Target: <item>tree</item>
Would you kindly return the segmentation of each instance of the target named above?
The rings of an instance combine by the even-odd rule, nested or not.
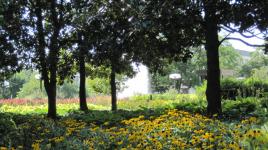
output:
[[[16,73],[6,80],[1,84],[0,85],[0,97],[3,98],[13,98],[17,97],[18,94],[21,89],[26,82],[28,82],[31,75],[30,71],[25,71],[23,70],[18,73]],[[4,82],[8,83],[8,86],[5,86]]]
[[[253,1],[236,1],[233,3],[230,1],[220,1],[214,2],[207,0],[202,0],[201,6],[199,3],[200,9],[204,9],[204,20],[200,23],[203,23],[203,27],[205,35],[205,47],[207,51],[207,62],[208,67],[207,76],[207,90],[206,92],[208,104],[207,109],[208,114],[212,115],[221,113],[221,103],[220,86],[219,54],[219,46],[226,40],[237,40],[242,42],[250,46],[259,46],[257,45],[253,45],[246,42],[241,39],[227,36],[221,40],[218,39],[218,30],[225,30],[230,33],[238,32],[243,36],[248,38],[256,35],[248,36],[243,33],[248,32],[248,29],[256,25],[259,22],[252,20],[252,15],[262,14],[264,13],[256,13],[255,10],[251,12],[246,12],[249,10],[254,10],[250,8]],[[263,2],[264,5],[267,9],[267,2]],[[235,24],[235,27],[230,26],[231,22]],[[257,11],[262,9],[255,7]],[[261,21],[265,17],[260,17]],[[248,16],[240,17],[242,15],[246,15]],[[260,26],[257,25],[260,29]]]
[[[199,34],[199,25],[193,24],[192,20],[183,21],[188,18],[186,12],[191,11],[193,7],[187,5],[187,1],[167,1],[155,0],[153,1],[142,1],[134,7],[138,15],[134,16],[132,20],[134,20],[136,28],[132,34],[132,44],[135,45],[135,50],[133,50],[135,60],[144,64],[148,66],[152,75],[154,84],[157,91],[163,91],[165,87],[159,87],[159,84],[163,83],[168,84],[168,77],[160,78],[161,81],[157,80],[159,76],[167,74],[169,70],[173,70],[172,66],[166,66],[174,62],[181,66],[184,66],[189,58],[192,57],[192,53],[191,49],[201,44],[202,38],[199,36],[194,36]],[[188,71],[182,68],[183,72],[187,72]],[[192,15],[196,15],[195,11]]]
[[[86,63],[92,63],[92,57],[93,43],[91,43],[95,40],[93,34],[95,32],[96,28],[100,27],[99,24],[99,20],[96,20],[103,12],[105,1],[99,1],[95,0],[91,1],[82,1],[74,0],[72,4],[72,9],[73,7],[72,14],[72,20],[71,25],[73,28],[72,34],[75,42],[72,44],[77,44],[77,46],[74,50],[74,58],[77,62],[79,72],[80,76],[79,95],[80,101],[80,110],[85,111],[89,110],[88,109],[86,99]]]
[[[218,31],[222,29],[227,26],[229,28],[233,20],[231,20],[233,11],[231,1],[215,1],[203,0],[196,4],[199,8],[200,13],[204,11],[204,18],[201,13],[200,16],[203,20],[198,19],[196,23],[200,22],[205,37],[205,41],[204,45],[207,52],[207,88],[206,93],[208,105],[207,106],[207,113],[210,115],[217,114],[221,114],[221,97],[220,90],[221,92],[220,85],[220,71],[219,52],[219,48],[223,41],[227,40],[227,36],[221,40],[219,40]]]
[[[65,2],[62,0],[59,2],[55,0],[51,0],[48,4],[38,0],[36,2],[31,4],[30,9],[37,19],[35,23],[36,27],[37,37],[35,37],[37,45],[35,48],[36,55],[38,60],[37,59],[38,66],[37,66],[41,73],[42,77],[44,81],[44,86],[48,96],[48,113],[47,117],[56,118],[56,93],[57,73],[58,57],[60,49],[63,47],[60,42],[61,38],[62,38],[60,32],[64,30],[65,25],[64,21],[64,15],[67,8],[64,8]],[[45,19],[49,25],[50,23],[50,28],[44,27],[43,22]],[[47,56],[46,52],[46,47],[49,51]],[[49,42],[46,42],[47,37],[49,40]]]
[[[221,69],[226,69],[239,70],[242,64],[243,64],[243,60],[241,55],[234,49],[230,43],[226,41],[227,42],[223,42],[219,48],[219,52],[220,66]]]
[[[19,47],[18,43],[18,39],[16,37],[6,34],[11,30],[16,30],[20,27],[16,26],[10,26],[6,21],[5,23],[5,19],[10,12],[14,11],[18,11],[18,7],[14,7],[12,11],[8,5],[7,1],[0,3],[0,59],[0,82],[2,82],[7,79],[13,74],[21,69],[22,69],[22,65],[18,62],[22,60],[23,54],[21,50],[16,47]],[[15,23],[18,20],[14,20]]]
[[[41,84],[40,85],[40,81],[35,78],[36,72],[34,73],[35,72],[31,73],[29,77],[30,79],[25,82],[22,86],[19,92],[18,93],[17,97],[20,98],[35,99],[46,98],[47,96],[46,92],[40,88]]]
[[[219,47],[220,43],[218,39],[218,28],[219,22],[218,17],[220,17],[216,15],[217,9],[217,3],[211,2],[213,1],[202,0],[205,15],[204,16],[203,25],[205,37],[205,48],[207,52],[207,87],[206,94],[208,103],[207,108],[207,113],[211,115],[214,114],[221,114],[221,105],[220,86],[220,80],[219,51]]]
[[[249,3],[254,1],[234,1],[236,2],[228,1],[215,1],[203,0],[199,1],[160,1],[149,1],[145,4],[147,8],[146,13],[151,19],[142,21],[145,22],[147,31],[151,31],[151,35],[144,33],[146,35],[152,40],[159,34],[162,41],[166,41],[169,45],[165,47],[161,47],[164,45],[157,45],[156,47],[160,47],[163,53],[167,49],[166,53],[171,54],[171,56],[163,55],[162,56],[171,58],[175,56],[179,56],[180,58],[179,52],[187,52],[187,50],[183,50],[188,46],[201,45],[201,43],[205,45],[207,61],[207,88],[206,93],[208,105],[207,106],[207,113],[210,115],[217,114],[221,114],[220,73],[219,48],[223,41],[228,40],[239,40],[245,43],[247,43],[241,39],[232,38],[228,36],[223,38],[222,40],[219,40],[218,32],[224,29],[232,33],[235,31],[243,35],[243,32],[255,23],[248,25],[249,24],[239,26],[239,23],[248,21],[248,17],[244,18],[237,18],[234,14],[241,14],[240,10],[235,9],[237,4],[239,9],[240,8],[246,11],[248,9],[252,11],[249,7],[253,5],[248,6]],[[152,20],[157,23],[150,28],[150,22],[147,20]],[[150,43],[151,47],[156,45],[157,41],[156,39],[154,43]],[[237,28],[232,28],[231,23],[234,23]],[[147,48],[155,52],[158,50]],[[244,4],[247,8],[243,8]],[[255,14],[254,10],[251,14]],[[177,37],[179,35],[184,38]],[[146,41],[143,37],[142,41]],[[173,51],[177,49],[181,51]],[[178,53],[174,56],[174,52]],[[257,9],[259,7],[253,7]],[[188,56],[183,58],[189,58]],[[244,14],[249,14],[247,13],[241,13]],[[249,44],[247,45],[256,46]],[[263,15],[264,13],[259,13]]]
[[[54,0],[44,1],[40,0],[32,1],[12,1],[9,3],[9,7],[11,10],[18,7],[18,11],[5,12],[8,14],[4,18],[7,23],[11,26],[17,26],[21,27],[21,30],[13,30],[7,33],[17,38],[24,49],[31,57],[32,62],[34,62],[34,67],[40,71],[46,92],[48,96],[48,112],[47,116],[52,118],[56,118],[56,88],[57,82],[58,68],[60,56],[60,49],[66,49],[65,45],[66,43],[64,39],[68,34],[68,28],[66,25],[66,23],[70,14],[67,10],[69,10],[68,6],[69,2],[62,0],[58,1]]]
[[[190,87],[192,87],[201,83],[200,78],[200,71],[206,67],[206,61],[203,56],[205,55],[205,53],[204,49],[198,48],[192,48],[191,50],[193,53],[192,59],[188,60],[186,61],[188,62],[174,62],[170,63],[167,61],[165,65],[164,64],[163,69],[151,73],[152,79],[152,85],[153,91],[158,92],[163,92],[167,91],[173,83],[175,82],[170,79],[169,78],[169,74],[174,73],[180,73],[181,75],[181,79],[180,84],[186,85]]]
[[[268,64],[268,56],[260,49],[255,50],[257,51],[252,52],[250,56],[251,56],[249,60],[246,63],[242,65],[240,72],[241,76],[248,77],[250,77],[255,69],[259,69],[264,66],[267,66]]]
[[[106,9],[100,20],[98,22],[100,27],[95,31],[94,35],[95,39],[93,59],[96,66],[102,65],[110,68],[110,83],[111,89],[112,107],[112,111],[117,111],[117,102],[116,89],[117,91],[116,82],[116,74],[120,74],[125,73],[123,74],[131,75],[133,72],[131,65],[132,59],[132,54],[129,48],[130,42],[130,37],[132,30],[132,23],[130,19],[132,14],[132,8],[128,5],[130,1],[107,1]]]
[[[268,66],[263,66],[261,67],[257,69],[258,68],[253,69],[252,74],[252,78],[257,80],[264,81],[268,81],[268,75],[267,77],[268,71]]]
[[[201,76],[201,72],[206,70],[206,66],[207,60],[205,59],[206,53],[205,49],[201,47],[197,47],[199,48],[191,48],[191,50],[193,54],[192,58],[186,62],[174,62],[170,63],[166,62],[166,64],[161,71],[161,72],[152,73],[152,85],[154,89],[152,89],[158,92],[163,92],[169,88],[173,83],[167,76],[171,73],[180,73],[182,76],[182,82],[184,85],[193,86],[198,85],[203,82],[201,81],[200,80]],[[222,42],[224,43],[219,47],[219,49],[220,69],[229,69],[236,70],[240,69],[242,58],[238,52],[232,47],[230,43],[226,42]]]
[[[88,78],[87,81],[88,85],[89,85],[87,89],[88,89],[88,93],[89,93],[93,95],[109,95],[111,92],[110,85],[109,81],[111,81],[107,78],[99,78],[97,77],[92,79]]]

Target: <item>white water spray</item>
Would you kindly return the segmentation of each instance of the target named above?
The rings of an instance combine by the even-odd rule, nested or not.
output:
[[[124,83],[126,87],[124,90],[118,93],[118,98],[120,99],[125,98],[138,94],[149,94],[151,91],[150,82],[149,71],[147,67],[141,64],[140,64],[137,66],[133,64],[132,65],[133,69],[138,73],[132,78],[126,79],[128,80]]]

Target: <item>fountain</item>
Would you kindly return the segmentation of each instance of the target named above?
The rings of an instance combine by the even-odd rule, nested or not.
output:
[[[133,69],[138,73],[132,78],[127,79],[124,84],[125,84],[126,88],[122,89],[124,90],[120,92],[118,92],[118,98],[121,99],[125,98],[138,94],[149,94],[151,93],[149,71],[147,67],[142,64],[137,64],[139,65],[132,64]]]

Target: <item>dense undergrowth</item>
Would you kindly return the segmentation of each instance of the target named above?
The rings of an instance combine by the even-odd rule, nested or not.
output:
[[[3,149],[10,149],[14,148],[19,149],[86,149],[90,148],[95,149],[182,149],[268,149],[267,99],[247,98],[234,101],[228,100],[223,101],[223,114],[221,117],[207,118],[205,112],[206,102],[193,95],[184,95],[172,100],[147,99],[147,98],[124,100],[118,102],[119,111],[114,113],[109,111],[110,105],[104,103],[97,106],[97,103],[89,105],[90,111],[86,113],[75,110],[78,109],[78,104],[72,103],[58,104],[59,119],[55,121],[45,117],[46,105],[18,105],[2,104],[0,107],[0,144]]]

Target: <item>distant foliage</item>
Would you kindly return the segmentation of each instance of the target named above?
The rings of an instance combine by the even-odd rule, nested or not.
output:
[[[6,86],[5,87],[4,82],[0,82],[0,98],[13,98],[17,97],[18,93],[24,84],[29,81],[31,77],[32,71],[29,70],[27,71],[24,70],[19,73],[17,73],[12,76],[8,79],[6,81],[8,84],[8,86]]]
[[[17,97],[20,98],[39,99],[42,98],[46,98],[47,96],[44,88],[42,83],[38,80],[34,78],[34,75],[30,76],[32,77],[29,81],[24,84],[18,93]]]
[[[253,69],[252,73],[252,77],[255,79],[268,81],[268,66],[264,66],[262,67]]]
[[[249,77],[255,74],[256,77],[260,75],[258,72],[262,72],[267,69],[267,67],[263,67],[268,65],[268,57],[265,53],[264,55],[264,51],[260,49],[257,49],[257,50],[251,53],[251,55],[250,59],[243,64],[241,68],[240,73],[242,76]],[[261,76],[266,75],[268,74],[264,74]],[[265,78],[261,78],[263,79],[267,78],[266,76]],[[256,70],[259,70],[257,72],[256,71]]]
[[[57,93],[58,91],[57,98],[62,98],[66,99],[67,97],[67,99],[72,98],[78,98],[79,86],[79,84],[75,81],[71,82],[66,81],[63,85],[57,87]]]
[[[87,88],[88,96],[97,95],[109,95],[111,91],[110,88],[110,82],[108,78],[96,78],[92,79],[87,79]]]

